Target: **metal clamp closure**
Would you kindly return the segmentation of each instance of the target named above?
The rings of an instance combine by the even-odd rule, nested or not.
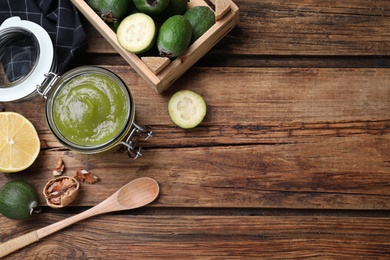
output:
[[[129,157],[136,159],[142,156],[142,155],[141,151],[142,147],[138,145],[140,140],[142,136],[145,136],[145,140],[146,140],[152,137],[154,133],[150,127],[138,125],[136,123],[132,123],[134,127],[126,140],[127,141],[122,141],[119,143],[123,145],[122,150],[128,153]]]
[[[37,90],[37,91],[43,98],[47,99],[47,95],[50,90],[55,84],[55,83],[59,80],[60,76],[52,72],[48,72],[50,73],[44,73],[45,77],[44,81],[36,86]]]

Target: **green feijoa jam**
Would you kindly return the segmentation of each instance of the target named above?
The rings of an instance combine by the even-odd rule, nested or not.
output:
[[[114,139],[118,136],[127,125],[129,105],[126,99],[126,94],[114,80],[105,75],[90,73],[92,74],[82,74],[73,78],[64,84],[58,92],[53,102],[53,118],[57,129],[63,137],[72,143],[81,146],[90,147],[102,145]]]

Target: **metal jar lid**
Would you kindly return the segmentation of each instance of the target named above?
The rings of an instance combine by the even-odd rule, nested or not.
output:
[[[46,30],[38,24],[28,21],[22,20],[18,17],[11,17],[3,22],[0,28],[0,62],[4,54],[10,55],[9,48],[18,41],[25,39],[27,39],[32,43],[34,50],[31,66],[24,75],[15,80],[10,80],[6,73],[0,73],[1,77],[0,82],[0,102],[4,102],[24,100],[34,96],[37,94],[37,85],[39,85],[46,80],[46,74],[51,72],[55,65],[55,59],[52,41],[51,40]],[[1,67],[4,69],[4,63]]]

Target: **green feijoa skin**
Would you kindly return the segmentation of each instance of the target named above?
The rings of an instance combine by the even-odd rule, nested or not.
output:
[[[180,15],[175,15],[166,20],[162,25],[159,31],[157,41],[157,45],[159,52],[161,56],[166,57],[173,58],[179,56],[184,53],[187,49],[190,43],[192,35],[192,28],[190,22],[184,16]]]
[[[26,219],[30,217],[33,213],[38,212],[39,197],[35,188],[29,183],[25,181],[21,180],[14,180],[5,184],[0,191],[0,213],[4,216],[11,219],[18,220]]]
[[[141,12],[150,15],[155,15],[159,14],[165,10],[168,6],[170,0],[134,0],[134,4],[137,9]]]
[[[192,37],[191,41],[193,42],[197,40],[199,38],[209,29],[216,23],[215,15],[214,13],[209,7],[205,6],[195,6],[187,11],[184,15],[189,21],[192,27]]]
[[[109,23],[113,23],[119,19],[121,19],[127,15],[134,11],[135,8],[133,3],[132,0],[86,0],[86,3],[98,14],[106,21]]]
[[[111,26],[112,30],[115,32],[117,32],[117,30],[119,26],[122,21],[122,20],[117,19],[119,20],[114,21]]]
[[[168,6],[163,12],[153,18],[157,21],[158,21],[162,23],[170,17],[176,15],[183,15],[187,10],[187,8],[188,0],[170,0]]]

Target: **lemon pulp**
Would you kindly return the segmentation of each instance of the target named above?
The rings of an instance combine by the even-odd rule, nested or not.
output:
[[[40,141],[36,130],[30,121],[20,114],[13,112],[0,112],[0,119],[0,172],[16,172],[21,171],[29,167],[36,159],[40,151]]]

